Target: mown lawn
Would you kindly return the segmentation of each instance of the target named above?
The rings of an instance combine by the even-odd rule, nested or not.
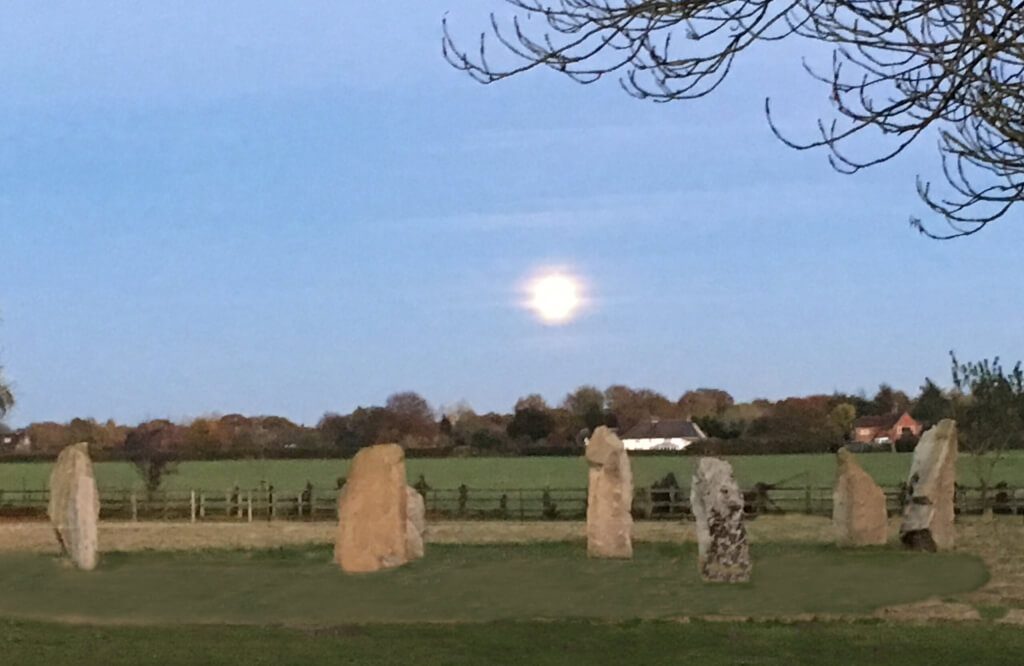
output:
[[[296,625],[442,621],[467,622],[574,618],[598,620],[661,619],[714,614],[773,617],[801,614],[868,614],[880,607],[971,591],[989,580],[981,559],[961,552],[924,555],[893,548],[845,550],[825,545],[773,543],[756,546],[754,576],[749,584],[712,586],[699,581],[695,544],[639,544],[631,561],[588,560],[583,542],[484,545],[430,545],[426,558],[401,568],[369,575],[344,575],[331,561],[331,549],[324,546],[250,551],[106,553],[97,571],[79,572],[51,556],[23,553],[0,554],[0,616],[33,619],[90,619],[116,622],[266,624]]]
[[[471,488],[498,489],[536,488],[585,488],[587,483],[586,466],[581,458],[532,458],[407,459],[407,473],[411,483],[422,473],[432,487],[452,489],[464,483]],[[241,460],[233,461],[186,462],[179,465],[176,473],[165,478],[165,488],[171,490],[191,490],[223,491],[237,484],[243,488],[254,488],[262,481],[273,485],[282,492],[298,492],[309,482],[320,488],[334,488],[337,477],[348,474],[349,460]],[[799,455],[728,456],[742,485],[751,486],[757,482],[774,483],[789,479],[788,485],[832,486],[835,472],[834,456],[827,454],[803,454]],[[697,458],[685,456],[634,456],[631,461],[636,485],[643,487],[672,471],[682,485],[687,485]],[[894,487],[906,478],[912,454],[875,453],[857,456],[862,465],[882,487]],[[0,468],[0,491],[46,488],[51,465],[47,463],[1,463]],[[113,488],[141,487],[140,480],[130,463],[97,463],[96,470],[100,487]],[[994,481],[1004,480],[1013,485],[1024,486],[1024,452],[1013,451],[997,466]],[[974,460],[962,453],[958,465],[959,480],[966,485],[975,485]]]
[[[975,664],[990,666],[1019,666],[1024,651],[1024,634],[1019,627],[984,624],[904,626],[875,623],[813,623],[793,624],[624,622],[611,624],[575,621],[486,623],[480,624],[345,625],[301,630],[276,627],[216,626],[171,626],[153,627],[65,625],[18,621],[0,621],[0,646],[3,662],[23,666],[51,666],[58,664],[120,666],[177,665],[312,666],[322,664],[360,666],[481,666],[486,665],[593,666],[698,664],[702,666],[792,666],[828,664],[832,666],[952,666]]]

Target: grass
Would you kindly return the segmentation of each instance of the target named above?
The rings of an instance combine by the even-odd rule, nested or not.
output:
[[[422,473],[435,488],[454,488],[463,483],[471,487],[504,489],[554,487],[586,487],[586,467],[574,458],[475,458],[471,459],[414,459],[406,462],[410,481]],[[243,487],[254,487],[262,480],[282,488],[301,488],[308,481],[319,487],[332,487],[337,477],[348,474],[348,460],[242,460],[180,463],[177,473],[167,477],[165,487],[169,489],[225,489],[237,484]],[[834,474],[834,458],[830,455],[792,455],[788,456],[739,456],[730,458],[741,484],[749,485],[759,481],[774,482],[796,475],[793,484],[830,485]],[[636,484],[643,487],[671,471],[683,482],[692,474],[694,458],[666,456],[662,457],[637,457],[632,460]],[[50,463],[0,463],[0,489],[9,490],[44,488],[48,481]],[[859,459],[881,485],[894,485],[903,480],[910,461],[909,454],[873,454]],[[100,486],[122,488],[141,485],[131,464],[114,462],[95,465]],[[1002,464],[1003,477],[1024,479],[1024,458],[1013,457]],[[970,479],[972,472],[966,460],[961,463],[961,474]]]
[[[699,581],[694,544],[639,544],[631,561],[587,560],[583,542],[471,546],[431,545],[427,557],[408,566],[371,575],[344,575],[331,561],[331,548],[322,546],[251,551],[229,551],[114,553],[105,555],[99,570],[83,574],[46,555],[19,553],[0,554],[0,616],[33,619],[76,619],[162,624],[195,623],[326,625],[428,621],[467,622],[569,618],[608,621],[711,615],[776,617],[803,614],[869,614],[879,607],[968,592],[984,584],[989,574],[980,559],[963,553],[914,554],[895,549],[844,550],[824,545],[766,544],[756,547],[754,577],[748,585],[708,585]]]
[[[211,626],[144,627],[70,626],[18,621],[0,621],[0,645],[5,663],[32,666],[75,663],[113,666],[180,665],[312,666],[318,664],[373,666],[470,666],[514,664],[541,666],[642,664],[648,666],[694,663],[704,666],[791,666],[825,664],[836,666],[951,666],[963,664],[1020,665],[1024,636],[1019,627],[991,625],[896,626],[879,623],[853,623],[751,624],[634,622],[599,624],[575,621],[475,624],[455,626],[431,624],[324,627],[313,631],[277,627]]]
[[[430,544],[427,558],[400,569],[361,576],[346,576],[330,563],[330,546],[304,546],[256,550],[108,553],[95,573],[76,572],[48,554],[0,553],[0,618],[0,663],[40,666],[65,663],[107,665],[357,665],[476,666],[480,664],[529,664],[539,666],[700,663],[704,666],[790,666],[803,664],[933,666],[975,663],[998,666],[1020,665],[1024,639],[1020,627],[993,623],[1006,610],[978,589],[989,577],[980,559],[964,553],[916,554],[893,548],[846,550],[823,544],[787,541],[776,525],[770,541],[754,543],[754,579],[747,585],[705,585],[698,581],[693,543],[640,543],[633,561],[588,561],[582,541],[467,546]],[[931,598],[956,600],[974,595],[984,621],[917,626],[873,620],[782,623],[770,620],[719,622],[678,619],[685,615],[732,614],[735,618],[792,615],[868,614],[880,606]]]
[[[464,483],[472,488],[514,489],[519,488],[585,488],[587,481],[585,464],[578,458],[535,458],[412,459],[407,461],[407,474],[412,482],[422,473],[434,488],[455,488]],[[229,461],[186,462],[179,465],[178,472],[166,478],[165,487],[170,490],[225,490],[236,484],[251,488],[263,481],[273,484],[282,491],[298,492],[308,481],[321,488],[333,488],[337,478],[348,474],[349,460],[241,460]],[[835,472],[834,456],[827,454],[802,454],[798,455],[729,456],[741,485],[749,486],[759,482],[773,483],[792,477],[790,485],[832,486]],[[636,456],[631,460],[636,486],[644,486],[672,471],[683,485],[688,483],[696,458],[680,456]],[[875,453],[857,456],[862,465],[882,487],[894,487],[906,478],[912,454]],[[47,486],[51,463],[2,463],[0,467],[0,490],[41,489]],[[138,476],[129,463],[107,462],[96,465],[97,480],[102,487],[125,488],[142,486]],[[1011,451],[997,467],[993,481],[1005,480],[1012,485],[1024,485],[1024,452]],[[975,485],[974,463],[970,456],[961,453],[957,472],[962,483]]]

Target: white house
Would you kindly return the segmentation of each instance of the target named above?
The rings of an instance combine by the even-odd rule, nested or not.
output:
[[[638,424],[619,436],[627,450],[659,450],[676,451],[685,449],[694,442],[708,438],[704,433],[694,422],[687,420],[662,420],[653,417],[650,421]]]
[[[0,433],[0,451],[12,451],[16,453],[24,453],[31,450],[31,441],[27,430],[13,431]]]

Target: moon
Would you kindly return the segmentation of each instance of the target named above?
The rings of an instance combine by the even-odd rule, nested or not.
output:
[[[538,277],[532,281],[529,287],[530,298],[529,306],[544,323],[554,325],[564,324],[569,322],[577,312],[581,303],[580,286],[579,281],[565,274],[553,273]]]

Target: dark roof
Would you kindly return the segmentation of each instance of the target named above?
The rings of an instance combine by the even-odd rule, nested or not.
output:
[[[857,418],[854,422],[854,427],[865,428],[890,428],[894,426],[898,420],[904,416],[906,412],[896,414],[874,415],[865,416]]]
[[[655,439],[684,438],[701,439],[705,437],[692,421],[684,420],[658,420],[638,424],[621,435],[619,439]]]

